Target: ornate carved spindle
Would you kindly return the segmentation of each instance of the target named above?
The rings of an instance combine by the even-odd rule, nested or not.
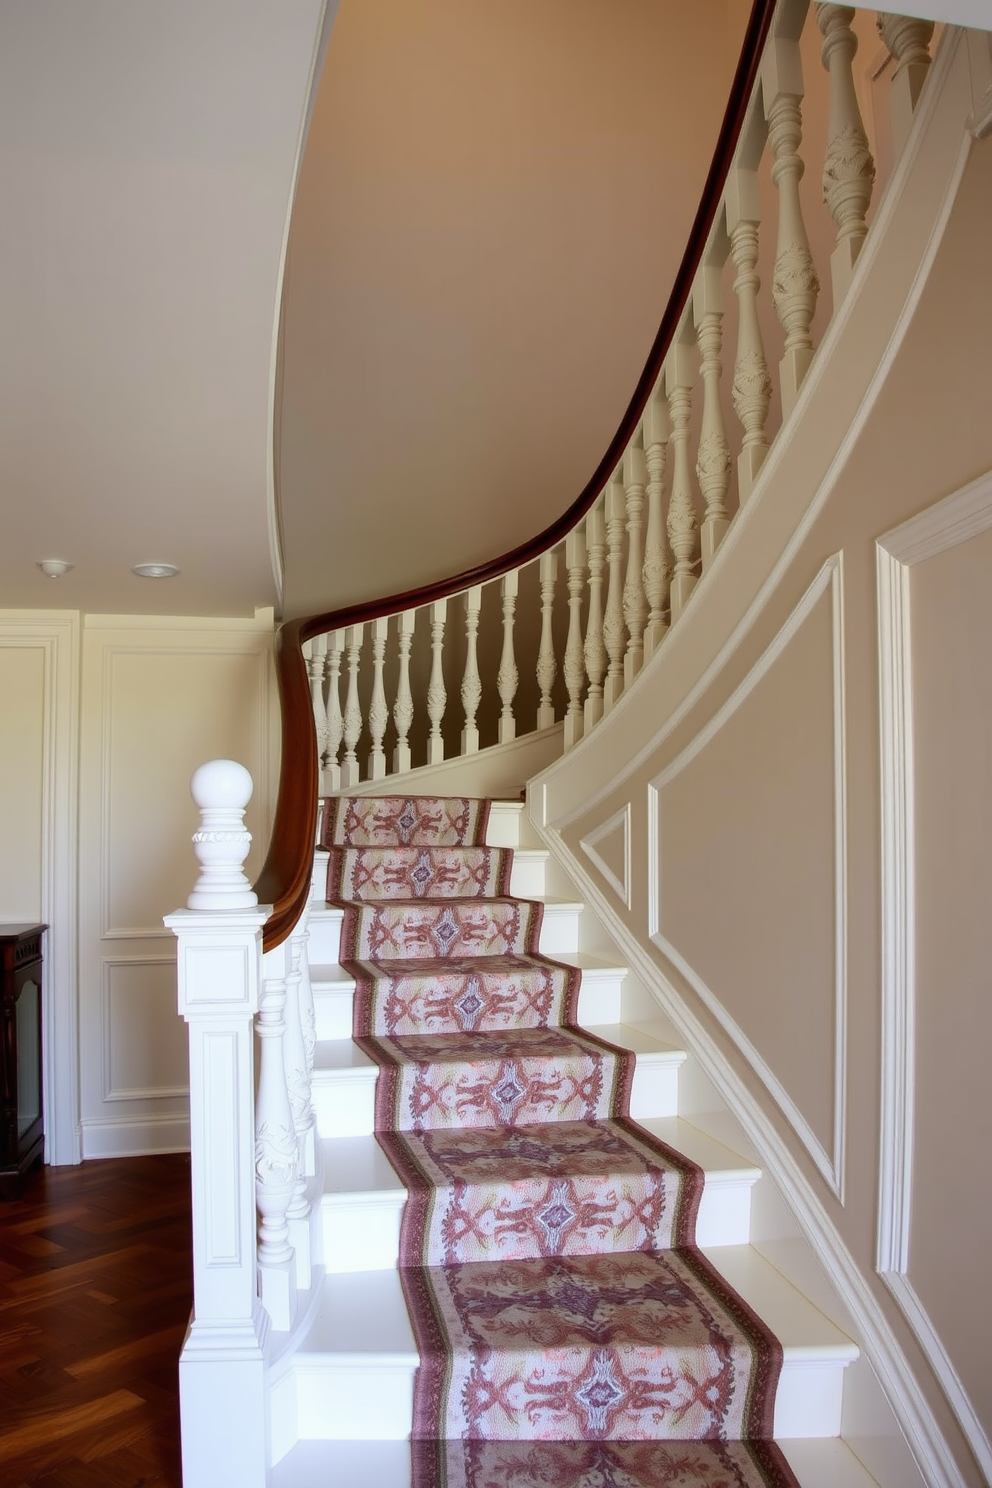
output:
[[[663,507],[664,479],[668,444],[671,432],[671,424],[667,405],[662,397],[655,393],[645,409],[643,431],[648,481],[647,487],[648,513],[643,570],[644,587],[649,607],[647,626],[644,635],[644,660],[650,659],[667,629],[665,614],[668,598],[671,572]]]
[[[263,957],[263,983],[256,1026],[259,1043],[259,1068],[256,1101],[256,1143],[255,1148],[256,1202],[259,1213],[258,1252],[260,1296],[275,1329],[285,1331],[291,1326],[296,1300],[296,1275],[294,1251],[290,1241],[288,1211],[296,1190],[298,1148],[286,1078],[284,1046],[286,1023],[287,984],[291,970],[291,947],[287,941]]]
[[[621,473],[617,470],[606,489],[605,512],[606,520],[608,580],[607,595],[603,626],[604,641],[609,658],[609,665],[604,688],[604,711],[609,712],[623,692],[624,678],[623,658],[625,649],[624,622],[622,600],[623,580],[622,571],[623,539],[625,528],[625,495]]]
[[[327,711],[324,693],[325,659],[326,637],[319,634],[304,644],[303,651],[307,666],[314,719],[317,750],[319,759],[323,759],[327,749],[328,737]]]
[[[512,742],[515,737],[515,721],[513,706],[519,679],[515,658],[513,637],[519,577],[519,570],[504,575],[501,582],[502,620],[502,649],[497,681],[502,706],[498,736],[500,744]]]
[[[697,520],[689,454],[692,374],[689,345],[678,341],[670,351],[665,370],[665,383],[672,428],[673,476],[667,523],[670,544],[674,557],[674,569],[671,586],[671,625],[676,622],[697,581],[695,558]]]
[[[625,493],[627,544],[627,568],[622,600],[623,614],[628,633],[628,638],[624,661],[624,685],[629,686],[643,663],[643,638],[648,612],[643,580],[643,518],[647,481],[646,455],[640,444],[634,443],[627,449],[622,462],[622,476]]]
[[[726,221],[736,273],[733,287],[739,306],[738,339],[732,394],[734,409],[743,429],[743,444],[737,461],[739,505],[743,505],[751,492],[768,450],[766,426],[772,391],[772,383],[765,354],[758,312],[757,295],[761,280],[756,271],[759,248],[760,199],[756,172],[738,166],[730,172],[725,199]]]
[[[585,678],[585,670],[581,623],[581,611],[586,559],[586,546],[584,530],[580,525],[567,535],[565,548],[568,592],[569,622],[563,669],[569,701],[564,724],[564,749],[569,749],[583,736],[583,718],[581,696]]]
[[[877,28],[882,39],[896,63],[890,90],[890,116],[894,155],[898,159],[906,142],[917,102],[931,62],[929,47],[935,23],[888,13],[878,13]]]
[[[554,649],[552,626],[553,608],[558,562],[557,551],[552,550],[541,555],[539,562],[542,625],[536,672],[540,695],[536,726],[538,730],[553,726],[555,718],[551,692],[557,670]]]
[[[599,503],[587,513],[585,530],[589,569],[589,602],[585,640],[583,650],[589,688],[584,707],[584,732],[588,733],[602,719],[604,708],[603,681],[608,659],[603,636],[603,576],[606,546],[604,516]]]
[[[465,593],[466,637],[466,658],[461,690],[461,696],[465,721],[461,736],[461,753],[465,756],[479,751],[479,732],[476,723],[476,717],[482,694],[482,686],[478,668],[477,643],[482,590],[481,585],[472,587]]]
[[[305,1152],[312,1143],[311,1133],[314,1117],[304,1031],[304,1015],[301,1003],[303,984],[302,957],[307,936],[294,933],[290,939],[290,966],[286,977],[285,1032],[283,1040],[284,1070],[296,1142],[296,1172],[292,1195],[286,1213],[290,1242],[295,1255],[297,1287],[309,1288],[311,1275],[310,1208],[306,1193]]]
[[[444,761],[444,745],[441,728],[446,706],[447,696],[444,682],[442,662],[447,600],[442,598],[430,606],[432,662],[427,698],[431,728],[428,744],[428,764],[436,764]]]
[[[346,629],[345,640],[348,674],[347,694],[343,718],[343,730],[345,753],[341,768],[341,786],[347,789],[359,783],[360,771],[356,753],[356,747],[361,736],[363,724],[358,687],[358,675],[361,651],[364,635],[364,626],[360,624]]]
[[[373,685],[368,717],[372,746],[369,758],[369,779],[384,779],[386,774],[386,757],[383,744],[389,716],[385,693],[383,676],[388,626],[388,619],[380,616],[371,625],[373,668]]]
[[[328,792],[340,789],[342,782],[338,756],[343,737],[343,719],[340,703],[340,675],[344,643],[344,631],[338,630],[329,634],[327,638],[326,666],[327,672],[327,712],[328,728],[327,747],[324,759],[323,788]]]
[[[798,188],[805,169],[799,150],[802,139],[801,105],[804,89],[798,41],[779,36],[764,54],[761,76],[764,109],[774,160],[770,171],[779,196],[777,247],[772,289],[774,307],[785,336],[784,354],[780,364],[781,393],[783,420],[790,414],[814,352],[810,330],[820,286],[811,254]]]
[[[299,992],[299,1012],[304,1051],[304,1064],[306,1087],[305,1123],[302,1131],[297,1127],[299,1161],[304,1174],[312,1177],[315,1171],[315,1149],[316,1117],[312,1102],[312,1080],[317,1039],[314,1001],[311,981],[308,950],[310,906],[308,902],[291,937],[294,958],[298,956],[300,973]]]
[[[703,387],[703,410],[695,473],[706,505],[701,532],[701,561],[704,572],[712,561],[729,525],[726,501],[732,465],[730,448],[725,434],[720,395],[723,305],[722,273],[716,266],[706,265],[699,270],[693,291],[693,310]]]
[[[400,614],[397,619],[399,662],[399,672],[396,698],[393,710],[393,718],[397,736],[393,762],[394,773],[408,772],[412,763],[408,735],[413,721],[414,709],[410,681],[410,656],[415,626],[416,610],[409,610]]]
[[[834,310],[839,306],[848,289],[856,260],[867,232],[866,218],[876,172],[856,97],[852,66],[859,42],[850,25],[855,13],[853,8],[835,4],[817,4],[817,23],[824,38],[820,57],[830,77],[828,140],[822,178],[823,197],[837,228],[837,242],[831,258]]]

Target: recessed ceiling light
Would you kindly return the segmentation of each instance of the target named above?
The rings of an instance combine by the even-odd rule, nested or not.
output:
[[[56,559],[40,560],[37,565],[45,575],[51,578],[61,577],[73,568],[72,564],[63,560]]]
[[[165,563],[145,563],[132,566],[132,572],[139,576],[148,578],[157,579],[171,578],[179,574],[180,570],[177,566]]]

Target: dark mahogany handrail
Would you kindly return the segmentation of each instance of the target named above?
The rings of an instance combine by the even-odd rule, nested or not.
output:
[[[497,578],[530,562],[562,540],[593,504],[629,444],[660,373],[686,305],[719,207],[754,86],[777,0],[754,0],[720,133],[672,291],[643,370],[616,433],[582,492],[551,525],[514,549],[449,578],[401,593],[288,622],[280,628],[275,647],[281,713],[282,757],[275,816],[267,857],[254,888],[260,903],[274,906],[263,933],[265,950],[281,945],[295,927],[309,896],[319,794],[319,767],[307,668],[301,650],[303,643],[317,635],[421,606]]]

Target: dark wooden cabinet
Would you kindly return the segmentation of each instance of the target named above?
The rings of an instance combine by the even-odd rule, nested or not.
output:
[[[44,924],[0,923],[0,1006],[2,1010],[2,1047],[0,1051],[0,1197],[15,1194],[24,1171],[44,1158],[42,1055],[42,980]]]

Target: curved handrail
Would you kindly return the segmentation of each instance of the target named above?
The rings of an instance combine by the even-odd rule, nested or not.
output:
[[[260,902],[274,907],[264,932],[264,949],[274,949],[290,935],[309,897],[319,791],[319,765],[303,643],[317,635],[423,605],[496,578],[531,561],[561,541],[592,506],[631,439],[658,378],[687,303],[721,200],[757,77],[760,62],[777,0],[754,0],[715,151],[670,296],[646,363],[612,441],[579,496],[544,530],[512,550],[450,578],[397,594],[285,623],[277,636],[276,661],[282,724],[282,754],[275,816],[267,857],[254,887]]]

